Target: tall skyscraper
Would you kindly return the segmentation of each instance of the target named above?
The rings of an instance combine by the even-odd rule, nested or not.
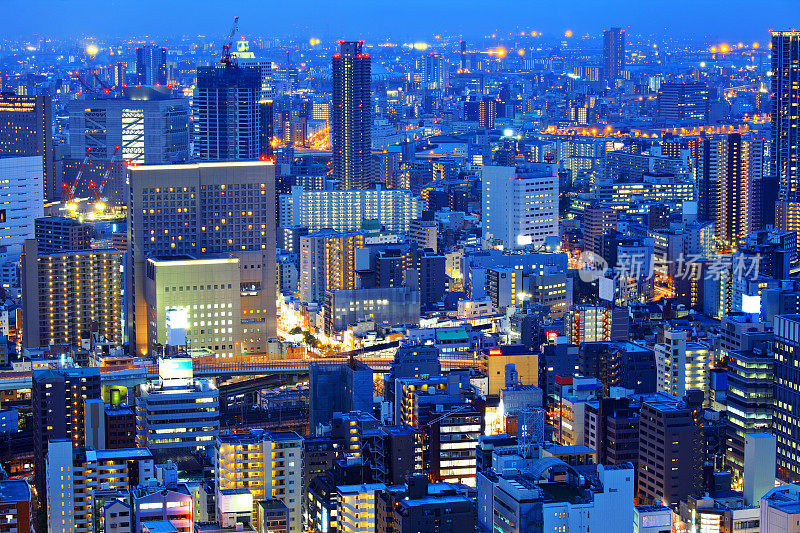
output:
[[[0,156],[42,156],[44,198],[49,201],[56,200],[61,190],[56,182],[53,158],[51,98],[47,95],[35,96],[26,96],[3,92],[0,96]]]
[[[209,161],[257,160],[261,154],[262,107],[260,106],[262,85],[260,69],[256,67],[229,65],[218,65],[198,68],[195,99],[196,115],[198,120],[195,141],[195,154],[199,159]]]
[[[763,176],[764,150],[765,141],[759,136],[734,134],[713,136],[699,139],[697,144],[695,169],[699,195],[698,210],[701,219],[715,222],[715,239],[725,243],[727,247],[736,248],[740,240],[745,238],[756,227],[756,215],[760,209],[760,205],[756,205],[756,188]]]
[[[149,310],[145,296],[145,287],[148,256],[170,257],[187,255],[199,259],[222,255],[239,258],[242,279],[252,280],[249,291],[241,296],[241,319],[247,319],[247,335],[253,340],[250,353],[265,353],[267,338],[275,335],[276,260],[274,166],[268,161],[239,162],[129,167],[130,199],[128,214],[128,236],[129,256],[127,288],[129,297],[128,324],[131,344],[138,354],[148,352],[148,322],[155,320],[149,314],[165,310]]]
[[[491,130],[493,129],[495,120],[497,116],[497,102],[495,98],[491,97],[486,97],[481,100],[478,109],[478,117],[479,127]]]
[[[445,66],[443,56],[437,53],[432,52],[423,57],[423,62],[422,67],[425,87],[429,89],[441,91],[444,89],[447,82],[447,70]]]
[[[72,368],[60,370],[38,370],[33,373],[31,394],[33,434],[34,438],[35,478],[38,494],[44,494],[45,481],[44,477],[45,457],[51,439],[70,439],[73,446],[79,447],[85,445],[85,400],[100,399],[101,392],[100,373],[97,368]]]
[[[775,226],[782,230],[800,232],[800,108],[796,105],[800,97],[800,86],[797,81],[800,77],[800,31],[773,31],[772,36],[771,118],[772,142],[771,151],[772,163],[770,173],[779,180],[779,193],[775,219]],[[797,248],[800,252],[800,241]]]
[[[777,478],[788,483],[797,483],[800,479],[800,456],[798,456],[796,443],[800,440],[800,417],[792,408],[800,402],[800,392],[798,392],[798,375],[797,368],[800,361],[800,315],[780,315],[775,317],[774,328],[775,338],[773,368],[773,391],[774,397],[772,415],[772,433],[777,437]]]
[[[613,27],[603,32],[603,67],[604,78],[608,81],[613,81],[620,78],[625,68],[625,30],[615,27]]]
[[[658,110],[659,114],[667,124],[684,121],[695,123],[706,123],[709,118],[709,90],[707,85],[701,81],[694,83],[661,83],[658,95]]]
[[[30,239],[25,242],[22,258],[22,295],[24,313],[23,330],[24,347],[33,348],[55,344],[79,345],[83,334],[95,330],[109,342],[122,344],[122,306],[121,283],[122,252],[114,249],[88,249],[80,251],[66,251],[40,255],[37,250],[37,241]]]
[[[773,31],[772,36],[772,68],[771,87],[772,161],[771,174],[780,178],[780,201],[800,202],[800,108],[797,104],[800,99],[800,35],[800,31]]]
[[[140,85],[167,85],[167,69],[166,65],[167,49],[164,47],[160,47],[152,45],[144,45],[146,46],[136,48],[136,63],[137,83]]]
[[[340,41],[340,52],[333,56],[332,65],[332,80],[333,102],[331,132],[333,148],[334,177],[339,180],[342,189],[367,189],[372,181],[371,151],[372,104],[371,97],[371,59],[369,54],[363,52],[363,41],[353,42]]]

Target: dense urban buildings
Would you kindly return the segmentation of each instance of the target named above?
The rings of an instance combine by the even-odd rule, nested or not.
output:
[[[0,42],[0,531],[103,533],[422,533],[512,532],[767,533],[794,531],[800,522],[800,460],[797,455],[800,333],[800,202],[797,192],[799,39],[788,6],[769,0],[752,9],[695,3],[687,13],[662,0],[647,3],[647,16],[630,0],[603,12],[572,0],[549,5],[532,19],[528,8],[463,10],[440,1],[420,9],[377,10],[373,3],[287,6],[265,25],[244,12],[224,35],[204,22],[203,6],[167,3],[135,24],[102,24],[103,16],[132,21],[131,6],[78,2],[66,7],[42,0],[49,17],[27,17],[25,4]],[[557,27],[568,12],[573,28]]]

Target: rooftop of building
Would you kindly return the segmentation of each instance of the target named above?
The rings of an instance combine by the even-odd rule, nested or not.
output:
[[[353,495],[373,492],[385,489],[386,485],[382,483],[367,483],[369,484],[347,485],[341,485],[337,487],[339,493],[343,495]]]
[[[535,353],[524,345],[503,345],[491,348],[490,348],[483,351],[484,354],[490,356],[498,356],[521,355],[531,355]]]
[[[272,499],[259,501],[258,504],[262,509],[267,510],[287,510],[288,508],[282,500],[275,498]]]
[[[635,509],[640,513],[645,513],[666,512],[670,513],[673,511],[669,507],[661,505],[634,505]]]
[[[0,483],[0,503],[8,503],[24,501],[31,501],[31,490],[27,481],[23,480],[2,480]]]
[[[149,485],[141,485],[131,488],[131,495],[135,498],[143,498],[143,497],[158,493],[165,495],[170,492],[176,493],[191,497],[191,493],[185,484],[181,483],[173,487],[166,487],[162,485],[155,484]]]
[[[222,434],[218,437],[218,441],[222,444],[230,444],[234,445],[239,444],[256,444],[264,441],[277,442],[296,442],[301,443],[303,439],[299,434],[293,431],[273,431],[269,432],[261,430],[251,430],[250,432],[238,434]]]
[[[146,448],[124,448],[116,449],[94,450],[89,448],[85,450],[87,457],[91,457],[92,453],[97,461],[123,460],[142,459],[152,459],[152,454],[150,450]]]
[[[178,533],[178,531],[171,521],[167,520],[154,520],[152,521],[148,521],[142,524],[142,531],[150,533]]]
[[[100,370],[95,367],[68,367],[70,368],[50,369],[34,370],[33,375],[33,380],[38,381],[48,379],[59,379],[63,377],[100,377]]]

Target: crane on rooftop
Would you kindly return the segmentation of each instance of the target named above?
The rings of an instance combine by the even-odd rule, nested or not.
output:
[[[64,198],[65,203],[74,200],[75,192],[84,171],[85,167],[88,162],[92,148],[88,146],[86,154],[80,166],[75,179],[71,185],[66,182],[62,183]]]
[[[223,51],[220,63],[226,66],[236,66],[236,57],[230,53],[233,45],[235,35],[238,30],[238,16],[234,16],[234,21],[229,34],[227,40],[223,46]]]

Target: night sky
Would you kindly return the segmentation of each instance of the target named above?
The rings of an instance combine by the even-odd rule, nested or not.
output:
[[[0,34],[6,37],[30,36],[35,33],[61,37],[73,35],[108,37],[198,35],[221,37],[228,31],[233,15],[239,15],[241,32],[246,36],[249,31],[267,37],[312,36],[323,38],[426,39],[438,30],[473,37],[518,29],[537,30],[554,37],[569,28],[576,33],[595,33],[611,25],[623,26],[633,33],[666,34],[694,37],[698,40],[710,39],[767,41],[767,29],[800,27],[800,0],[559,0],[555,1],[529,0],[384,0],[368,1],[322,0],[287,1],[281,0],[196,0],[0,0],[7,17],[0,24]]]

